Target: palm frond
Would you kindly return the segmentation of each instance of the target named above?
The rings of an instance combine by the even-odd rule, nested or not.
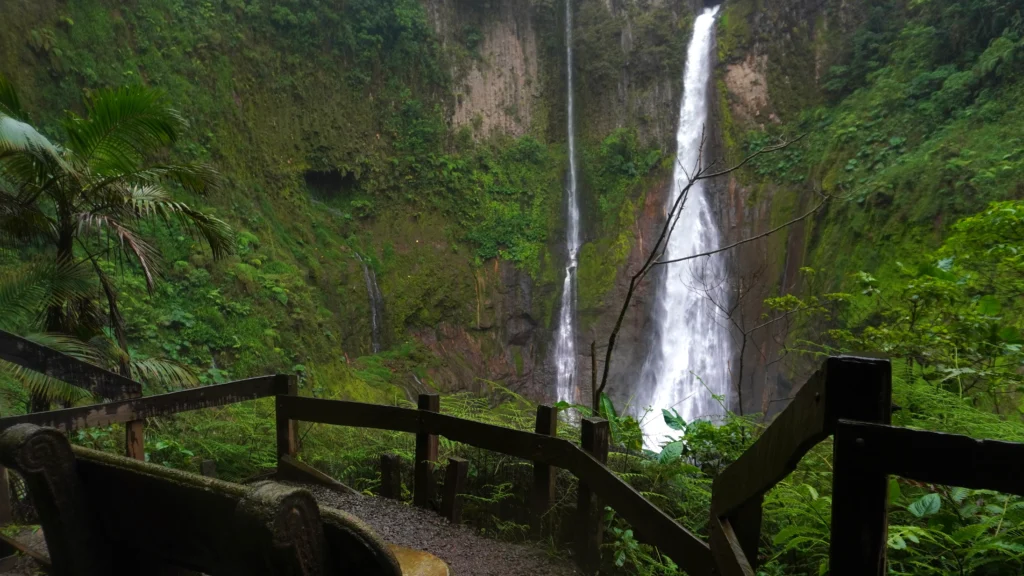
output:
[[[21,106],[19,98],[14,84],[7,78],[0,73],[0,113],[18,120],[25,120],[26,116]]]
[[[0,114],[0,154],[7,155],[18,152],[42,151],[54,157],[59,155],[60,149],[30,125],[10,116]]]
[[[42,397],[48,402],[59,401],[73,403],[92,397],[89,391],[84,389],[5,361],[0,360],[0,374],[4,374],[22,385],[32,394]]]
[[[155,277],[159,272],[159,251],[147,242],[133,230],[111,216],[102,214],[82,213],[75,216],[80,234],[99,233],[105,232],[115,238],[118,242],[121,250],[128,254],[133,255],[143,270],[148,289],[152,290],[155,284]]]
[[[20,202],[10,195],[4,193],[4,182],[0,174],[0,246],[13,244],[39,238],[52,238],[54,229],[53,221],[44,213],[40,210],[37,204]]]
[[[99,350],[88,342],[84,342],[72,336],[54,333],[35,333],[22,336],[32,342],[49,348],[80,361],[106,368],[105,359]]]
[[[169,106],[164,92],[139,86],[130,86],[114,90],[102,90],[86,102],[87,113],[85,119],[70,113],[64,121],[64,127],[68,135],[69,147],[89,164],[97,174],[105,175],[133,171],[145,157],[155,151],[176,141],[178,132],[184,125],[183,118]]]
[[[148,385],[168,390],[180,388],[190,388],[199,384],[199,380],[189,367],[174,360],[155,358],[135,358],[121,348],[113,338],[106,334],[102,334],[91,338],[88,344],[102,359],[106,366],[114,367],[124,364],[129,366],[132,380],[142,382]]]
[[[132,359],[130,364],[132,379],[151,386],[163,388],[169,390],[181,388],[191,388],[199,385],[199,380],[189,367],[181,363],[167,359],[150,358],[146,359]]]
[[[167,191],[157,184],[143,186],[133,186],[127,191],[126,200],[136,216],[141,217],[157,216],[169,224],[174,219],[192,235],[205,241],[209,245],[215,259],[234,252],[235,240],[233,231],[227,223],[181,202],[173,201]]]
[[[10,325],[17,321],[40,313],[49,306],[59,306],[77,298],[87,298],[93,291],[92,278],[87,267],[80,262],[59,262],[46,265],[30,264],[9,270],[0,275],[0,325]]]
[[[0,361],[0,371],[26,387],[30,393],[40,396],[49,401],[75,402],[92,397],[91,393],[87,390],[11,363]],[[50,333],[34,333],[23,336],[28,340],[60,352],[77,360],[106,368],[102,355],[90,344],[66,335]]]

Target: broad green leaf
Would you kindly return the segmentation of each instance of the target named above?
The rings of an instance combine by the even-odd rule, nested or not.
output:
[[[667,409],[662,409],[664,421],[670,429],[678,431],[685,431],[686,423],[674,408],[671,412]]]
[[[941,506],[941,501],[938,494],[932,493],[924,496],[907,507],[908,511],[918,518],[925,517],[937,513]]]
[[[889,482],[888,493],[889,502],[893,503],[899,500],[902,496],[901,491],[898,480],[895,478],[891,478]]]
[[[599,410],[600,416],[610,421],[617,420],[617,413],[611,400],[603,391],[600,396],[599,405]]]
[[[812,501],[815,501],[819,499],[819,495],[816,489],[809,485],[805,485],[811,497]]]
[[[659,462],[665,464],[673,462],[677,460],[681,457],[683,446],[682,441],[675,441],[665,445],[662,449],[661,453],[659,456]]]
[[[985,295],[978,300],[978,308],[980,313],[989,316],[995,316],[1001,313],[1002,306],[998,299],[992,295]]]

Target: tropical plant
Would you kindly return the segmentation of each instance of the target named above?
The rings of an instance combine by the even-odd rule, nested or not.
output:
[[[159,251],[142,236],[141,226],[150,219],[169,225],[176,223],[209,246],[216,259],[233,250],[233,233],[226,223],[173,198],[171,184],[197,194],[207,191],[216,183],[216,173],[207,165],[153,161],[157,155],[176,142],[186,123],[169,105],[163,92],[138,86],[99,91],[86,98],[84,117],[69,111],[59,124],[66,139],[62,146],[52,142],[30,125],[12,83],[0,76],[0,241],[9,246],[42,254],[0,283],[0,310],[19,312],[50,333],[70,334],[86,343],[101,335],[105,322],[120,351],[115,357],[121,374],[130,375],[132,370],[116,284],[101,265],[104,261],[133,262],[141,271],[151,292],[160,273]],[[36,380],[37,409],[61,394],[43,381]]]

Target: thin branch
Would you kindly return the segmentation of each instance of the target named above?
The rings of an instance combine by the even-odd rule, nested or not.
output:
[[[702,253],[671,260],[654,262],[653,265],[663,265],[681,262],[693,259],[709,256],[732,249],[741,245],[755,241],[771,235],[781,230],[791,226],[811,216],[823,207],[830,197],[826,195],[815,207],[806,213],[796,218],[766,232],[759,235],[747,238],[721,248]]]
[[[764,147],[756,151],[745,158],[739,163],[731,167],[718,172],[707,174],[701,174],[695,180],[710,179],[721,176],[726,175],[739,169],[760,155],[774,152],[786,148],[795,143],[800,141],[808,135],[805,133],[792,140],[786,141],[773,146]]]

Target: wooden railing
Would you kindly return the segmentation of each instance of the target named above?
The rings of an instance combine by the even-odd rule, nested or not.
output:
[[[435,499],[434,467],[438,458],[438,437],[534,462],[532,516],[538,520],[551,509],[554,492],[553,466],[566,469],[579,479],[577,510],[577,561],[590,574],[598,568],[603,529],[601,507],[606,504],[632,525],[637,539],[655,546],[691,576],[752,576],[756,573],[764,494],[790,473],[809,450],[829,436],[834,436],[831,554],[831,576],[880,576],[884,575],[887,516],[887,475],[893,474],[918,481],[988,489],[1024,495],[1024,444],[997,442],[888,426],[891,418],[891,369],[888,360],[851,357],[830,357],[747,451],[716,478],[713,484],[709,543],[695,536],[607,468],[609,422],[595,417],[582,420],[580,445],[556,437],[557,413],[551,406],[538,405],[535,432],[516,430],[441,414],[438,395],[422,394],[416,409],[299,397],[295,376],[269,376],[143,398],[0,419],[0,430],[23,421],[67,430],[143,421],[147,418],[276,395],[276,425],[280,475],[295,474],[327,483],[331,480],[298,461],[297,425],[300,421],[415,433],[414,504],[424,506]],[[0,357],[73,383],[116,394],[132,388],[121,378],[98,369],[86,368],[59,354],[0,332]],[[444,482],[440,508],[449,518],[458,518],[458,495],[465,483],[466,461],[451,459]],[[382,457],[382,493],[398,494],[396,461]]]

